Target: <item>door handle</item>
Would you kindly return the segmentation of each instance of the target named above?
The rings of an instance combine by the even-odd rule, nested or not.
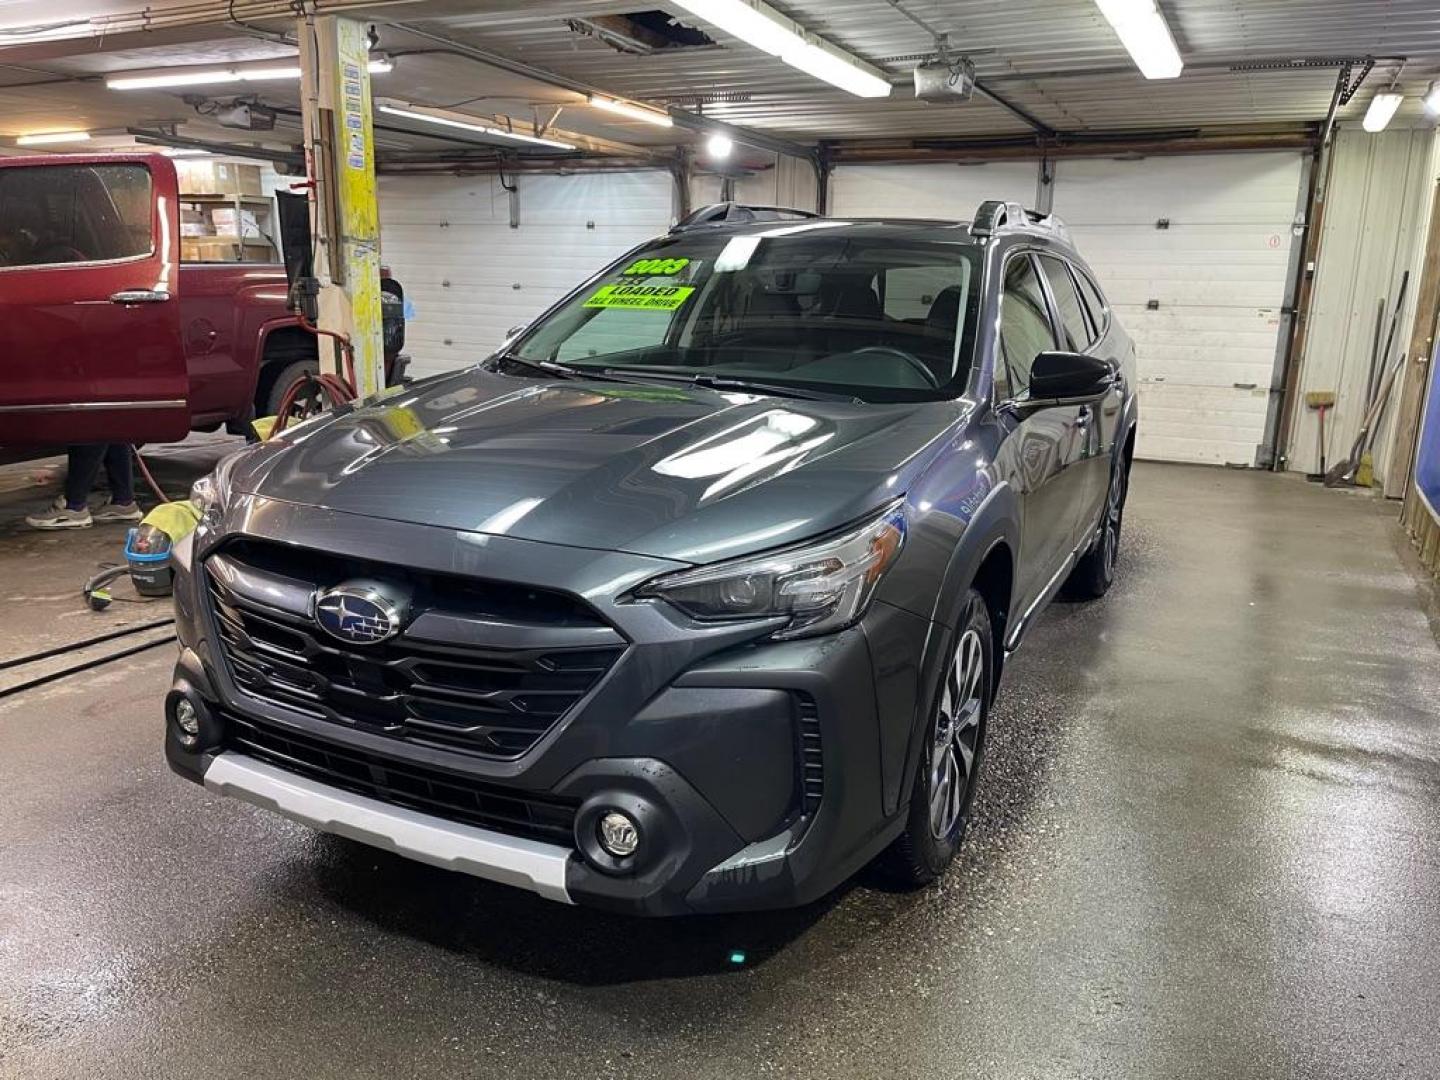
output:
[[[116,292],[109,297],[110,303],[125,305],[164,302],[170,300],[170,293],[161,291],[149,289],[130,289]]]

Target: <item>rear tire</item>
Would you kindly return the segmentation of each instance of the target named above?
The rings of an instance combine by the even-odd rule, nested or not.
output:
[[[994,651],[992,623],[983,596],[972,588],[968,593],[957,628],[947,644],[947,657],[931,695],[931,703],[904,832],[881,857],[881,868],[900,885],[912,888],[930,884],[945,872],[963,841],[983,756],[985,730],[993,693]]]
[[[1128,486],[1128,468],[1122,459],[1113,469],[1100,531],[1090,549],[1077,563],[1065,585],[1066,594],[1078,600],[1093,600],[1104,596],[1113,582],[1123,522],[1123,516]]]
[[[262,416],[274,416],[278,414],[286,392],[294,382],[303,376],[317,374],[319,370],[318,360],[311,358],[296,360],[277,367],[275,375],[266,392]]]

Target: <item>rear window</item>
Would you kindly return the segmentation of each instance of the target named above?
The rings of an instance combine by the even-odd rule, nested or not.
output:
[[[31,166],[0,168],[0,268],[110,261],[149,255],[152,249],[151,173],[138,163],[109,165]]]

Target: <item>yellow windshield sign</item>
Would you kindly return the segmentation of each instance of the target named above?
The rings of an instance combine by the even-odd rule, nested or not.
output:
[[[673,311],[679,308],[696,289],[692,286],[660,286],[619,284],[602,286],[582,305],[587,308],[612,308]]]

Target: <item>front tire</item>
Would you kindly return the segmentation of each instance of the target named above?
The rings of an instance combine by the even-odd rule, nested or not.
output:
[[[947,645],[947,658],[935,688],[904,832],[882,858],[891,876],[904,886],[919,887],[934,881],[946,870],[963,841],[983,754],[985,730],[993,692],[994,654],[993,631],[988,609],[979,591],[969,590],[957,629]]]

